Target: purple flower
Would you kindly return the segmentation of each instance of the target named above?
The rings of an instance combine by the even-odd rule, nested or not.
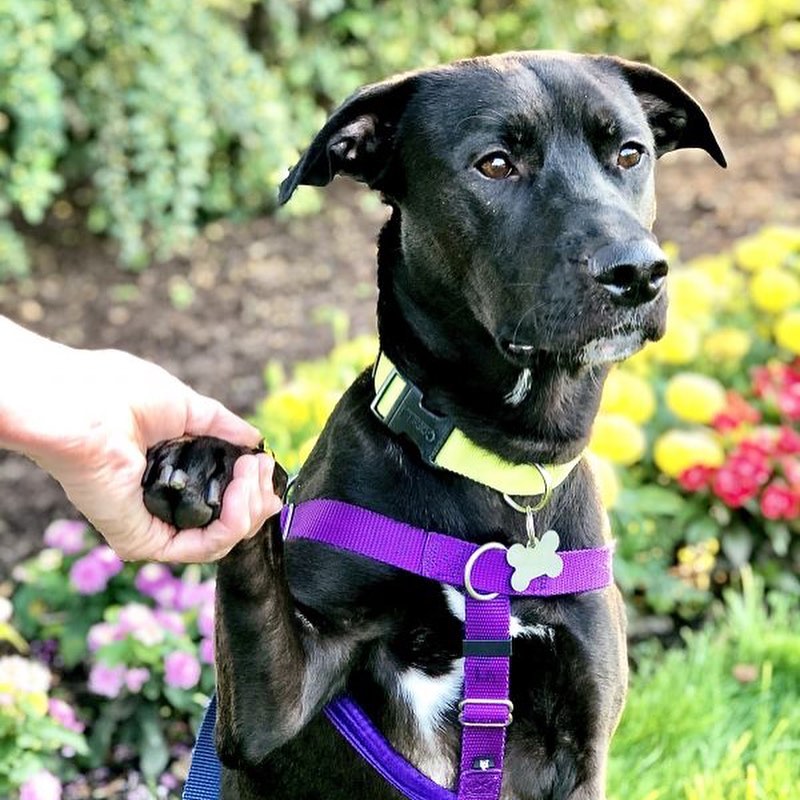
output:
[[[118,574],[123,568],[123,563],[108,546],[102,545],[94,548],[82,558],[75,562],[70,571],[70,580],[72,584],[80,594],[95,594],[105,589],[110,578]]]
[[[139,603],[129,603],[120,610],[118,621],[118,626],[124,635],[131,634],[133,638],[148,646],[160,644],[164,639],[164,630],[152,611],[149,607]]]
[[[168,685],[178,688],[187,689],[193,688],[199,681],[201,673],[201,667],[196,657],[189,653],[183,652],[176,652],[168,654],[164,661],[165,673],[165,680]]]
[[[105,697],[114,698],[119,695],[124,685],[127,670],[123,665],[111,666],[101,663],[97,663],[92,666],[89,677],[88,686],[89,690],[94,693]]]
[[[57,698],[50,698],[48,702],[48,712],[51,717],[64,727],[68,729],[79,733],[83,732],[85,726],[77,717],[74,708],[64,701]]]
[[[73,555],[82,551],[85,545],[85,535],[87,526],[85,522],[77,520],[55,520],[44,530],[44,542],[49,547],[56,548],[66,555]]]
[[[205,604],[201,607],[197,620],[198,630],[202,637],[210,637],[213,635],[214,627],[214,607],[210,604]]]
[[[105,589],[109,578],[103,565],[89,553],[74,563],[70,570],[70,581],[77,592],[83,595],[90,595],[95,594]]]
[[[213,664],[215,656],[214,645],[213,639],[207,638],[201,640],[199,647],[200,660],[206,664]]]
[[[133,693],[138,693],[142,687],[150,678],[150,672],[147,668],[141,667],[128,669],[125,675],[125,684],[129,691]]]
[[[134,581],[134,585],[139,592],[156,600],[156,594],[158,590],[174,581],[174,577],[171,571],[166,565],[157,563],[151,563],[142,567],[138,572]]]
[[[151,595],[159,607],[169,609],[173,609],[177,607],[177,600],[180,589],[181,583],[180,579],[174,578],[154,588]]]
[[[62,796],[62,789],[60,781],[51,773],[46,770],[41,770],[28,779],[20,788],[20,800],[60,800]]]
[[[157,609],[153,615],[157,623],[165,630],[179,636],[183,635],[186,631],[186,627],[182,616],[178,612]]]
[[[99,648],[125,637],[124,633],[114,624],[104,622],[93,625],[89,630],[87,637],[87,644],[90,652],[96,652]]]
[[[123,570],[124,566],[122,561],[111,548],[106,545],[101,545],[92,549],[88,555],[93,556],[104,568],[109,579]]]

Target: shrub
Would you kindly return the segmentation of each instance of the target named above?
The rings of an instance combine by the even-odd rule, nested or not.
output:
[[[292,159],[287,144],[289,101],[278,79],[266,69],[260,57],[248,48],[235,21],[213,9],[210,3],[188,3],[170,0],[10,0],[0,25],[0,134],[0,219],[16,208],[29,223],[40,223],[57,193],[66,187],[83,188],[90,229],[112,234],[120,243],[122,261],[133,266],[143,266],[151,254],[167,257],[190,238],[198,221],[211,216],[244,214],[269,207],[278,175]],[[19,248],[7,243],[7,232],[0,231],[0,276],[23,271]]]

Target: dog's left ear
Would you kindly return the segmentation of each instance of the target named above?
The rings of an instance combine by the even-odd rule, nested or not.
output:
[[[657,157],[673,150],[684,148],[702,148],[723,168],[728,165],[705,113],[697,101],[676,82],[651,66],[614,57],[598,57],[604,62],[613,64],[621,73],[636,95],[646,115],[655,139]]]
[[[325,186],[338,174],[345,174],[374,188],[384,188],[379,184],[390,163],[397,126],[416,84],[417,74],[410,73],[364,87],[353,94],[334,112],[316,136],[297,164],[293,167],[279,188],[279,201],[281,205],[290,199],[298,185]]]

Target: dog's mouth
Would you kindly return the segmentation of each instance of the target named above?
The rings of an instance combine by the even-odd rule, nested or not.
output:
[[[662,332],[638,326],[616,326],[592,337],[580,339],[570,338],[544,344],[521,341],[501,340],[500,347],[505,357],[517,366],[530,367],[533,361],[540,357],[549,357],[554,359],[563,365],[582,366],[597,366],[622,361],[639,351],[647,341],[660,338]]]

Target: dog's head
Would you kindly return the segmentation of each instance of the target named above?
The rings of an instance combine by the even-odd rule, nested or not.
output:
[[[433,314],[453,321],[452,336],[479,328],[508,362],[521,366],[544,352],[575,366],[620,360],[662,334],[665,322],[667,261],[651,232],[655,211],[653,176],[655,160],[670,150],[699,146],[725,167],[725,159],[702,109],[679,85],[652,67],[604,56],[582,56],[559,53],[510,53],[404,75],[357,91],[331,117],[281,187],[280,200],[286,202],[299,184],[324,185],[343,173],[381,191],[400,212],[404,296]]]

